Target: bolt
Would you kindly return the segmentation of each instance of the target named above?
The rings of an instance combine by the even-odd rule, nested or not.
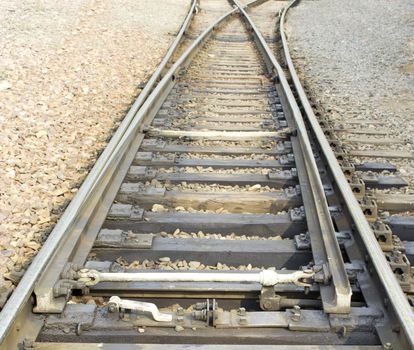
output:
[[[207,304],[206,302],[198,302],[200,303],[196,303],[194,306],[194,309],[199,310],[204,309],[202,308],[206,308]]]
[[[184,309],[182,307],[178,307],[177,310],[177,315],[182,316],[184,315]]]
[[[301,310],[299,305],[295,305],[293,308],[293,313],[291,319],[296,322],[300,320],[301,316]]]
[[[240,316],[245,316],[246,314],[246,309],[244,307],[240,307],[238,310],[237,314]]]
[[[117,311],[118,309],[117,304],[113,303],[109,303],[108,306],[108,311],[111,313],[113,313]]]
[[[208,313],[206,309],[202,310],[195,310],[192,312],[192,316],[197,320],[207,321],[207,314]]]
[[[345,326],[344,326],[340,328],[339,332],[339,336],[341,337],[345,337],[347,333],[347,330]]]
[[[269,300],[265,300],[263,303],[264,308],[266,309],[270,309],[272,305],[271,301]]]
[[[393,348],[393,347],[391,343],[388,342],[384,344],[383,347],[385,350],[392,350]]]
[[[82,333],[83,329],[82,327],[83,327],[81,323],[78,323],[77,327],[76,328],[76,333],[79,337]]]

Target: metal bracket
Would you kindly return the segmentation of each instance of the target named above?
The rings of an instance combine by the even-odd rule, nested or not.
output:
[[[60,275],[61,279],[57,281],[53,288],[53,296],[56,298],[62,296],[68,297],[73,289],[81,290],[83,294],[87,294],[88,288],[86,284],[81,281],[76,280],[75,278],[79,269],[79,267],[71,263],[67,263],[63,269]]]
[[[109,300],[108,307],[108,311],[112,313],[119,312],[120,309],[127,309],[133,311],[141,312],[146,313],[150,313],[155,321],[160,322],[172,322],[172,314],[161,313],[158,309],[156,305],[152,303],[122,299],[117,296],[112,296]]]
[[[62,279],[58,281],[57,281],[53,288],[53,296],[56,298],[62,296],[68,296],[74,288],[82,291],[82,294],[87,294],[88,288],[85,284],[85,283],[81,281],[77,281],[66,279]]]
[[[294,236],[294,241],[295,245],[298,250],[309,250],[311,247],[310,237],[308,232],[304,233],[303,233]]]
[[[291,221],[295,222],[296,221],[301,221],[305,219],[305,214],[304,207],[299,207],[301,208],[294,208],[289,211],[289,214]]]
[[[365,184],[363,180],[356,175],[352,175],[348,180],[350,186],[352,191],[356,197],[360,198],[365,196]]]
[[[370,196],[366,196],[361,199],[358,200],[358,204],[359,203],[362,210],[368,220],[369,221],[373,221],[377,219],[378,217],[378,210],[377,205],[374,199]]]
[[[385,254],[391,268],[401,287],[404,292],[410,293],[414,293],[414,269],[411,265],[406,255],[402,253],[402,252],[398,250],[393,251]]]
[[[125,231],[118,229],[103,229],[99,232],[95,245],[101,247],[128,247],[144,249],[150,249],[152,246],[153,238],[153,234],[142,234],[134,233],[130,231]]]
[[[200,302],[193,305],[192,317],[196,320],[205,321],[207,326],[208,326],[213,323],[214,323],[214,316],[215,312],[218,307],[218,305],[215,299],[209,300],[207,298],[205,302]]]
[[[355,168],[354,164],[350,162],[347,160],[342,160],[344,161],[340,162],[341,168],[343,172],[346,176],[350,176],[351,175],[355,172]]]
[[[338,161],[342,161],[346,159],[348,155],[348,154],[345,148],[341,146],[336,146],[333,150],[335,155],[338,160]]]
[[[293,170],[294,168],[290,169],[292,170],[273,170],[268,173],[268,178],[271,180],[290,180],[297,176],[297,174],[295,174]]]
[[[277,311],[281,309],[281,300],[285,298],[287,298],[276,294],[275,291],[274,287],[264,287],[261,289],[260,300],[260,306],[262,310],[267,311]]]
[[[322,264],[324,265],[318,265],[313,267],[314,272],[315,270],[315,274],[314,278],[315,282],[319,283],[323,285],[327,285],[329,282],[332,276],[329,266],[326,264]]]
[[[293,166],[294,162],[294,155],[292,153],[288,153],[290,154],[283,155],[279,158],[280,164],[285,165],[292,164]]]
[[[301,192],[300,185],[298,185],[294,187],[292,186],[288,187],[284,189],[284,194],[285,192],[286,197],[290,198],[298,196]]]
[[[304,233],[302,233],[294,236],[294,241],[295,245],[298,250],[306,250],[311,249],[311,240],[308,232]],[[352,236],[351,236],[350,232],[342,231],[338,232],[335,232],[336,238],[338,241],[339,246],[343,246],[346,242],[350,240]]]
[[[371,224],[371,227],[376,238],[381,248],[385,252],[390,252],[394,250],[398,250],[403,251],[404,247],[401,242],[401,241],[397,236],[393,235],[390,227],[381,221],[378,220]]]
[[[108,219],[125,219],[141,221],[143,219],[144,209],[141,208],[137,206],[135,206],[128,204],[123,204],[117,203],[112,205],[109,211],[108,215]]]

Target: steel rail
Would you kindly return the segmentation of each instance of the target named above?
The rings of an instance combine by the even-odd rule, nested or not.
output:
[[[317,264],[321,262],[329,266],[332,281],[331,285],[321,288],[322,299],[325,312],[332,313],[349,313],[351,305],[351,297],[352,293],[339,245],[336,238],[335,232],[323,186],[314,156],[304,120],[301,113],[282,68],[277,61],[260,32],[242,6],[237,0],[232,0],[238,7],[247,24],[251,29],[259,49],[262,53],[267,64],[268,71],[274,74],[278,78],[285,95],[297,128],[296,130],[304,160],[307,175],[309,184],[308,188],[309,192],[310,202],[317,216],[311,218],[321,238],[323,246],[319,253]]]
[[[186,16],[176,37],[169,47],[165,55],[157,68],[129,110],[87,177],[58,222],[41,250],[33,260],[27,271],[4,307],[1,311],[0,324],[0,344],[2,343],[11,325],[24,303],[26,303],[32,293],[34,284],[48,262],[52,252],[78,214],[84,206],[87,199],[93,192],[105,172],[104,168],[113,152],[115,148],[119,143],[138,111],[152,91],[171,58],[176,51],[185,33],[189,26],[198,5],[198,0],[192,0]]]
[[[89,174],[43,246],[29,267],[18,286],[6,304],[1,313],[0,324],[0,347],[5,346],[4,342],[20,313],[30,307],[29,299],[42,276],[46,275],[45,270],[53,264],[52,260],[57,257],[67,241],[67,236],[71,235],[79,238],[83,231],[78,226],[85,228],[89,222],[83,217],[82,211],[86,208],[91,211],[90,207],[97,209],[103,187],[109,186],[108,174],[113,173],[119,163],[119,159],[126,153],[137,135],[151,116],[153,117],[165,99],[175,83],[175,75],[189,63],[196,51],[219,25],[238,11],[233,9],[219,18],[204,31],[188,48],[185,52],[174,64],[163,77],[157,86],[153,88],[169,60],[163,61],[164,67],[153,73],[156,75],[141,93],[143,97],[136,101],[115,134]],[[263,3],[267,0],[254,0],[243,6],[247,7]],[[182,36],[190,22],[188,15],[180,32]],[[170,58],[177,48],[180,41],[174,41],[175,48],[169,51]],[[194,0],[189,12],[191,16],[194,11],[196,2]],[[72,251],[78,241],[74,241],[70,250]]]
[[[285,58],[291,77],[308,120],[314,134],[319,143],[333,177],[334,181],[338,186],[345,204],[349,212],[353,219],[356,229],[362,240],[388,297],[388,303],[392,306],[401,326],[404,331],[408,344],[412,349],[414,346],[414,314],[411,309],[410,305],[390,267],[378,242],[349,184],[320,126],[309,101],[299,79],[291,57],[284,29],[284,25],[286,18],[286,13],[291,7],[299,2],[299,0],[293,0],[283,11],[280,20],[280,32]]]
[[[175,78],[178,73],[189,65],[197,50],[212,33],[218,27],[229,17],[238,11],[233,9],[222,16],[207,28],[187,49],[183,54],[172,66],[166,73],[139,110],[118,144],[114,148],[113,152],[105,165],[101,176],[105,178],[119,168],[118,161],[121,158],[128,152],[128,147],[137,139],[144,129],[151,121],[175,84]],[[69,261],[70,256],[75,249],[80,237],[80,233],[73,229],[71,241],[66,240],[65,244],[60,244],[60,250],[53,262],[51,269],[47,273],[43,273],[41,278],[35,287],[36,303],[35,312],[61,312],[64,306],[63,299],[58,305],[57,300],[53,295],[53,286],[57,281],[65,263]],[[78,262],[86,257],[89,249],[85,249],[85,241],[81,251],[86,254],[80,258],[75,256],[74,260]],[[114,195],[107,207],[98,211],[106,213],[115,196]],[[93,243],[94,239],[88,241],[91,247]],[[136,152],[138,147],[133,150]]]

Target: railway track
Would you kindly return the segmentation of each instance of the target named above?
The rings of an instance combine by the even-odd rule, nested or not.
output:
[[[2,311],[0,322],[2,349],[126,348],[161,348],[163,343],[176,350],[196,345],[201,348],[338,349],[412,349],[414,342],[414,318],[409,301],[411,289],[410,243],[393,237],[385,223],[376,220],[379,204],[366,194],[364,178],[382,167],[379,163],[367,162],[349,167],[347,158],[339,152],[323,119],[321,128],[294,70],[282,28],[277,35],[268,25],[279,19],[282,27],[288,3],[272,1],[255,1],[245,4],[203,0],[199,3],[193,2],[177,38],[76,196]],[[371,188],[397,187],[398,177],[383,178],[370,181]],[[404,262],[395,265],[390,256]],[[358,174],[358,188],[352,181]]]

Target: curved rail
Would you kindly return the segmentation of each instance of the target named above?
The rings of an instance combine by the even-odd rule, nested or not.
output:
[[[175,40],[161,64],[143,90],[106,148],[100,157],[50,235],[41,250],[35,258],[16,289],[1,312],[0,325],[0,347],[8,346],[7,338],[9,334],[13,333],[13,344],[17,343],[17,338],[25,336],[16,333],[16,328],[21,328],[22,324],[17,327],[14,323],[24,310],[29,311],[31,307],[29,300],[34,290],[36,295],[36,307],[39,312],[53,304],[53,284],[60,274],[62,268],[79,242],[80,238],[90,226],[97,226],[95,216],[100,215],[104,217],[112,201],[106,198],[109,187],[118,187],[115,180],[122,182],[122,172],[115,171],[121,168],[128,154],[133,154],[139,145],[139,136],[146,125],[150,122],[174,85],[176,74],[188,65],[199,47],[203,45],[206,39],[226,20],[239,10],[233,9],[222,16],[209,26],[188,48],[185,52],[165,74],[155,88],[154,87],[172,55],[176,50],[196,8],[198,2],[194,0],[187,16],[179,33],[180,39]],[[264,2],[264,0],[254,0],[242,7],[248,7]],[[83,237],[82,244],[92,243]],[[53,312],[60,312],[57,306]],[[49,288],[41,288],[45,284]],[[46,289],[48,294],[42,294]],[[108,195],[115,195],[116,191]]]
[[[274,74],[279,80],[289,106],[296,125],[296,130],[304,160],[308,185],[305,191],[309,193],[309,202],[312,208],[312,212],[307,215],[312,218],[315,231],[319,234],[321,243],[324,247],[320,251],[321,257],[320,262],[329,266],[332,277],[332,285],[322,287],[324,310],[329,313],[349,313],[351,306],[351,297],[352,293],[342,257],[339,245],[336,239],[335,232],[324,190],[312,149],[310,141],[302,115],[290,87],[282,68],[271,51],[263,37],[251,19],[237,0],[232,0],[238,6],[248,25],[252,30],[255,40],[267,63],[268,71]]]
[[[327,162],[332,175],[340,190],[345,204],[349,211],[354,221],[357,230],[364,243],[370,257],[388,297],[389,303],[393,308],[396,316],[405,333],[405,336],[410,347],[414,347],[414,314],[397,280],[389,266],[384,255],[360,206],[352,191],[346,178],[320,126],[298,77],[290,54],[284,29],[284,25],[287,11],[300,0],[294,0],[283,10],[280,20],[280,31],[286,63],[296,90],[312,130],[320,145]]]

